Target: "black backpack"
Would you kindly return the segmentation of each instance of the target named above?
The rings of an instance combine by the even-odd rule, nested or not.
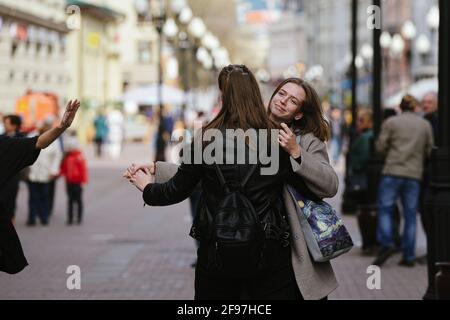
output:
[[[244,192],[244,188],[250,178],[259,166],[254,164],[240,183],[226,182],[219,166],[215,163],[215,169],[219,179],[223,192],[223,196],[213,216],[205,206],[203,206],[203,212],[198,212],[197,220],[191,230],[191,236],[199,240],[207,240],[208,246],[208,259],[207,268],[209,272],[232,277],[247,277],[253,275],[264,268],[264,251],[267,229],[268,225],[261,221],[252,204]],[[207,235],[206,239],[199,236],[200,233]],[[201,233],[197,228],[203,229]]]

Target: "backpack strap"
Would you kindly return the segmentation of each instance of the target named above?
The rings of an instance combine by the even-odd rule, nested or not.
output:
[[[253,165],[249,172],[247,174],[244,178],[241,183],[241,188],[244,188],[250,178],[259,166],[260,165]]]
[[[217,175],[219,179],[220,184],[222,188],[228,189],[226,182],[226,181],[220,168],[217,163],[214,163],[215,170]]]

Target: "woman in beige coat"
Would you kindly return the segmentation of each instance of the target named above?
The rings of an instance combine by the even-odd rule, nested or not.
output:
[[[319,97],[313,87],[303,80],[296,78],[290,78],[282,82],[275,91],[270,101],[268,111],[271,119],[280,124],[283,129],[280,131],[279,140],[281,147],[291,155],[292,170],[302,179],[313,193],[320,198],[332,198],[338,191],[338,176],[330,164],[325,142],[329,139],[330,132],[329,125],[324,116]],[[317,300],[325,298],[338,286],[331,264],[327,262],[318,263],[313,261],[309,254],[307,246],[300,226],[294,201],[286,187],[283,195],[291,230],[292,263],[297,283],[304,300]],[[147,168],[150,172],[155,174],[155,182],[160,183],[168,181],[177,171],[178,165],[160,162],[147,166],[133,166],[132,171]]]

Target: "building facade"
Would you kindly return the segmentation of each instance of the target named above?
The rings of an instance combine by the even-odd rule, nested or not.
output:
[[[0,0],[0,94],[1,98],[0,105],[0,111],[4,113],[14,112],[16,101],[28,91],[51,93],[62,103],[67,98],[71,77],[68,71],[67,59],[68,55],[67,42],[67,37],[69,30],[66,26],[65,4],[63,0]]]

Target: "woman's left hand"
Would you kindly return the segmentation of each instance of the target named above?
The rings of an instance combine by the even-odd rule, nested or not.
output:
[[[281,146],[292,158],[296,159],[300,157],[301,155],[301,150],[300,146],[297,142],[296,140],[296,136],[289,128],[285,123],[281,124],[282,129],[280,130],[278,140]]]
[[[140,170],[138,171],[128,179],[132,184],[142,192],[148,184],[151,184],[155,182],[155,178],[152,174],[151,176],[149,169],[145,169],[145,171]]]

